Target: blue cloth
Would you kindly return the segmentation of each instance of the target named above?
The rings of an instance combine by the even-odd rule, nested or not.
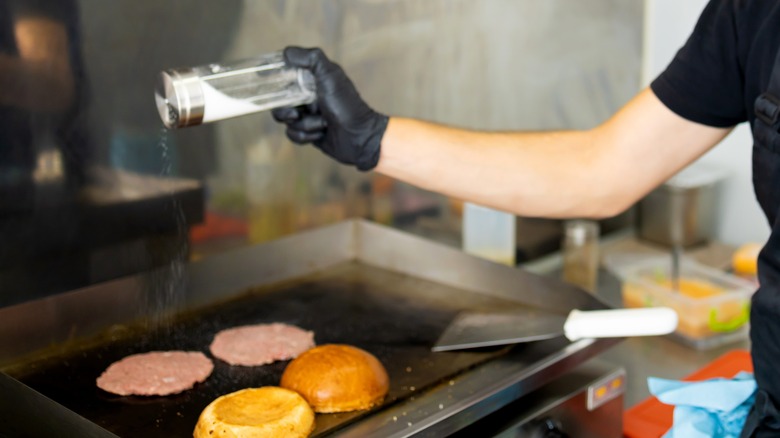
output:
[[[743,372],[731,379],[720,378],[694,382],[677,381],[650,377],[648,381],[649,391],[664,404],[674,405],[673,426],[662,438],[724,438],[739,437],[749,411],[753,404],[757,387],[752,374]]]

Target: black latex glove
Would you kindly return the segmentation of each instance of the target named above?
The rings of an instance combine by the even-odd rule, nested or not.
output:
[[[376,112],[363,101],[352,82],[338,64],[331,62],[319,48],[308,49],[297,47],[287,47],[284,51],[284,58],[289,65],[310,70],[315,78],[317,91],[317,99],[313,104],[293,108],[289,107],[272,110],[273,117],[278,121],[287,124],[286,134],[291,141],[300,144],[312,143],[326,154],[345,164],[355,165],[358,169],[364,171],[372,169],[377,165],[379,158],[380,144],[388,123],[388,117]]]

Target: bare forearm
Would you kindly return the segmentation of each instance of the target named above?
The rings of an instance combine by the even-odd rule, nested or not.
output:
[[[462,130],[410,119],[392,118],[384,135],[377,171],[432,191],[525,216],[546,217],[602,217],[614,215],[627,208],[653,188],[696,159],[722,139],[731,129],[707,127],[684,119],[673,113],[660,102],[650,90],[645,90],[605,123],[591,130],[583,131],[491,133]]]
[[[595,133],[591,131],[530,132],[524,133],[474,132],[408,119],[392,118],[382,143],[382,153],[377,171],[432,191],[527,216],[561,217],[582,216],[599,216],[615,208],[607,204],[615,200],[603,199],[597,202],[599,194],[594,192],[594,179],[598,179],[599,148],[595,147]]]

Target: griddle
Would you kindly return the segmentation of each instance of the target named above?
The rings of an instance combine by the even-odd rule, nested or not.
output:
[[[50,318],[44,328],[28,323],[23,328],[33,345],[21,346],[17,335],[0,338],[0,358],[8,359],[4,371],[23,384],[109,432],[123,437],[190,436],[201,410],[216,397],[244,388],[278,384],[287,361],[259,367],[231,366],[216,359],[213,375],[190,391],[167,397],[120,397],[97,389],[94,379],[111,363],[130,354],[156,350],[178,349],[208,352],[208,345],[219,330],[246,324],[285,322],[314,331],[317,344],[342,343],[360,347],[376,355],[388,370],[391,386],[383,405],[369,411],[318,415],[313,436],[358,436],[377,433],[387,437],[456,430],[466,414],[473,419],[486,414],[485,406],[502,406],[607,347],[616,340],[588,341],[571,344],[562,337],[515,347],[464,352],[431,353],[430,348],[457,312],[466,309],[498,310],[514,307],[532,307],[562,313],[576,307],[593,309],[605,306],[583,291],[517,270],[476,259],[449,248],[357,219],[187,266],[179,295],[165,316],[150,311],[160,288],[150,287],[150,281],[161,278],[160,272],[126,279],[19,306],[0,310],[0,326],[37,312],[39,321]]]

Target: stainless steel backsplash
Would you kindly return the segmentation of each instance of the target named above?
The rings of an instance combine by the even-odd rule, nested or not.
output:
[[[84,203],[81,191],[104,180],[91,177],[94,168],[162,179],[177,178],[202,184],[202,198],[185,210],[184,221],[200,227],[188,237],[188,255],[195,258],[353,216],[363,216],[457,245],[459,203],[376,175],[338,166],[311,147],[293,147],[267,112],[164,134],[152,96],[157,73],[165,68],[234,60],[281,49],[288,45],[320,46],[347,71],[366,100],[378,111],[476,129],[496,130],[589,128],[606,119],[639,89],[643,3],[639,0],[187,0],[106,0],[34,1],[0,0],[0,6],[12,11],[0,30],[11,36],[19,18],[40,7],[47,18],[63,24],[80,99],[57,124],[78,124],[83,133],[77,146],[63,147],[66,171],[83,176],[59,191],[74,191],[74,196],[46,195],[44,190],[12,189],[3,205],[25,205],[12,211],[14,220],[1,223],[0,233],[17,237],[13,246],[0,250],[0,284],[16,296],[0,304],[92,283],[165,262],[166,256],[155,256],[161,237],[169,245],[183,245],[179,219],[168,225],[143,225],[134,233],[122,234],[139,215],[157,224],[156,216],[175,216],[176,201],[162,209],[107,216],[94,221],[102,238],[89,239],[83,227],[26,220],[59,214],[72,203]],[[57,136],[33,135],[27,145],[38,158],[20,167],[33,174],[43,153],[57,147]],[[44,284],[32,278],[44,265],[54,280]],[[49,123],[31,123],[29,130],[53,132]],[[35,227],[43,227],[60,237],[55,244]],[[61,254],[80,254],[77,267]],[[116,189],[126,195],[133,187],[120,184]],[[165,255],[179,257],[181,252],[168,250]],[[18,56],[12,49],[0,56]],[[32,111],[32,120],[43,120]]]

